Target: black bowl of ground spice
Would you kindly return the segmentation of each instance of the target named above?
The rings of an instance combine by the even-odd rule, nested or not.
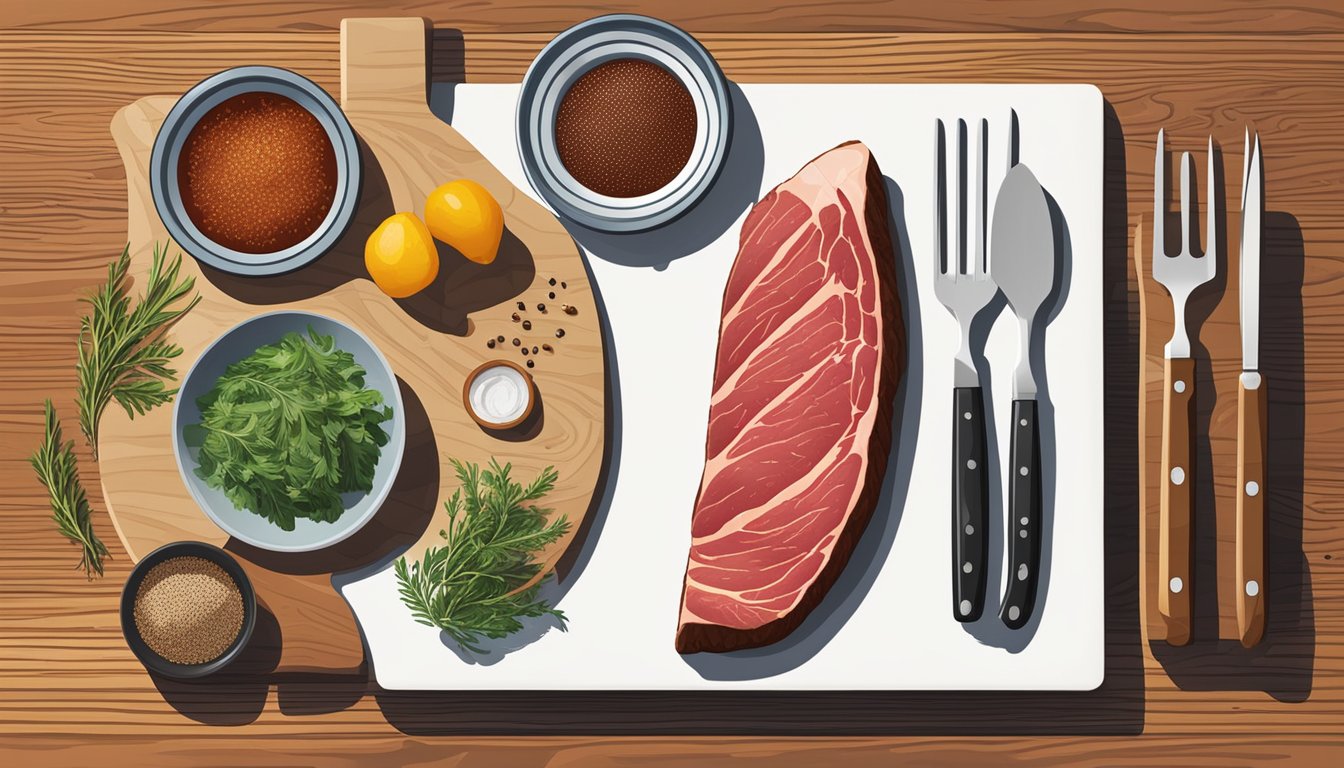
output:
[[[150,182],[156,209],[172,238],[198,260],[230,273],[250,276],[271,275],[296,269],[318,258],[338,240],[354,217],[361,176],[360,154],[352,128],[334,100],[318,86],[294,72],[273,67],[250,66],[221,71],[191,88],[171,109],[157,135],[151,157]]]
[[[131,650],[150,671],[172,678],[198,678],[217,672],[238,657],[246,646],[256,623],[256,596],[247,575],[233,557],[217,547],[200,542],[177,542],[158,548],[141,560],[132,572],[123,590],[120,610],[123,633]]]
[[[732,110],[726,81],[713,57],[689,34],[661,20],[630,14],[614,14],[587,20],[559,34],[539,53],[524,77],[517,110],[517,142],[523,168],[533,188],[562,215],[587,227],[608,232],[646,231],[675,220],[704,198],[724,167],[731,133]]]

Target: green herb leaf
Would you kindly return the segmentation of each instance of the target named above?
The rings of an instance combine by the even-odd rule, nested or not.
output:
[[[338,349],[332,336],[322,336],[309,327],[307,337],[292,332],[228,367],[211,391],[197,399],[203,421],[190,430],[192,440],[200,443],[196,472],[210,487],[222,490],[237,508],[249,510],[287,531],[294,530],[297,517],[332,523],[345,511],[340,494],[370,491],[380,451],[390,438],[380,425],[392,417],[392,408],[384,405],[381,393],[364,387],[365,371],[348,352]]]
[[[43,485],[47,488],[55,521],[61,534],[81,546],[82,556],[78,567],[82,567],[90,579],[95,572],[101,576],[104,571],[103,560],[109,553],[92,528],[90,509],[86,494],[78,475],[72,441],[63,442],[62,427],[49,398],[45,405],[45,432],[43,441],[37,452],[30,457],[30,461]]]
[[[393,563],[402,599],[418,623],[440,628],[464,649],[481,654],[480,638],[500,639],[522,629],[521,618],[551,615],[558,619],[563,632],[566,616],[539,598],[540,582],[532,583],[542,566],[534,561],[534,554],[562,538],[571,526],[564,516],[549,522],[550,510],[531,505],[552,490],[559,474],[549,466],[527,487],[510,479],[511,465],[492,459],[484,472],[476,464],[451,461],[462,487],[445,503],[449,526],[439,533],[447,544],[429,549],[421,561],[409,564],[404,556]]]
[[[132,418],[172,400],[176,390],[165,383],[177,377],[170,364],[183,350],[161,338],[167,327],[199,302],[199,295],[193,296],[185,305],[170,310],[192,291],[194,278],[178,279],[181,263],[180,255],[170,262],[165,261],[166,248],[155,246],[153,260],[144,293],[132,309],[128,281],[130,257],[128,244],[118,259],[109,265],[106,282],[86,301],[92,310],[81,319],[76,402],[78,406],[81,430],[97,458],[98,424],[104,408],[115,399]]]

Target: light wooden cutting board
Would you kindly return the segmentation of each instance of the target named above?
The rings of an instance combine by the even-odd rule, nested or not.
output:
[[[254,314],[281,308],[310,310],[345,321],[372,337],[401,381],[408,426],[406,454],[391,496],[372,521],[354,537],[324,551],[299,555],[262,552],[231,539],[197,508],[181,479],[172,450],[172,407],[163,407],[133,420],[114,407],[103,416],[99,449],[104,496],[123,544],[134,561],[167,542],[195,539],[225,546],[239,557],[280,628],[279,671],[356,671],[365,663],[361,636],[346,601],[333,589],[330,574],[383,561],[405,549],[413,557],[435,541],[444,522],[440,504],[458,486],[447,460],[512,462],[518,477],[527,479],[553,464],[560,478],[545,504],[572,521],[570,533],[540,556],[549,571],[583,530],[604,460],[606,405],[601,322],[584,261],[572,239],[551,213],[521,191],[451,127],[430,113],[427,103],[427,29],[423,19],[349,19],[342,24],[340,101],[362,143],[364,181],[356,220],[340,244],[314,264],[287,275],[267,278],[235,278],[184,259],[183,274],[195,277],[202,302],[171,329],[171,338],[185,349],[177,368],[185,372],[219,333]],[[422,213],[425,195],[441,183],[466,176],[487,186],[505,209],[506,232],[499,257],[489,266],[474,265],[444,247],[439,280],[415,297],[396,301],[382,294],[364,273],[363,241],[384,217],[400,210]],[[463,408],[461,393],[465,376],[480,363],[500,357],[524,361],[517,347],[488,348],[485,341],[498,335],[556,348],[538,357],[534,373],[543,415],[530,429],[497,436],[481,431]],[[131,274],[139,284],[147,274],[153,245],[169,239],[151,201],[148,166],[155,134],[176,96],[144,97],[119,111],[110,127],[128,173],[128,238],[134,257]],[[534,329],[528,333],[510,319],[519,299],[528,303]],[[576,305],[578,315],[532,309],[558,290],[555,302]],[[552,277],[567,284],[563,291],[548,284]]]

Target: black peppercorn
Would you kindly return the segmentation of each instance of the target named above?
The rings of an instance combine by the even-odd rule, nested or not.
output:
[[[577,308],[572,305],[564,304],[563,309],[564,313],[572,316],[577,314]]]
[[[549,343],[541,344],[541,348],[545,351],[553,353],[554,349]]]
[[[525,319],[522,323],[522,328],[525,330],[531,330],[532,326],[531,321]]]
[[[533,368],[534,366],[534,361],[530,359],[527,362],[527,367],[529,368]]]
[[[511,318],[513,322],[519,322],[520,320],[520,316],[517,312],[513,312],[515,313],[512,313]]]
[[[534,345],[531,349],[532,353],[534,354],[538,353],[538,347]]]
[[[512,341],[513,346],[518,347],[516,346],[520,346],[521,342],[520,339],[515,337]]]
[[[558,339],[564,337],[565,333],[564,328],[560,328],[556,330],[555,335]]]
[[[488,348],[493,348],[497,345],[494,339],[491,339],[486,342],[488,343],[487,344]]]
[[[540,311],[544,313],[546,310],[545,304],[543,303],[538,303],[537,308]]]
[[[502,335],[500,335],[496,337],[496,341],[501,344],[505,342],[505,337]]]
[[[524,346],[521,350],[522,355],[524,356],[528,356],[529,354],[529,350],[525,347]]]
[[[553,292],[549,292],[548,297],[549,298],[553,300],[556,298],[556,294],[552,291]]]
[[[563,289],[567,288],[567,283],[562,281],[559,286]]]
[[[554,278],[550,278],[548,282],[549,286],[555,286],[557,282]]]
[[[524,302],[522,301],[518,301],[517,304],[517,308],[520,310],[525,310],[526,306]]]

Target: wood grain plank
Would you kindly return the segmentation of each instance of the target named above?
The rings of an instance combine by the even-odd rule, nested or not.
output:
[[[985,31],[1184,32],[1270,32],[1293,33],[1344,30],[1344,9],[1331,0],[1303,0],[1276,6],[1253,0],[1183,0],[1161,3],[1150,0],[1115,0],[1090,9],[1062,0],[945,0],[934,5],[897,0],[834,0],[745,0],[728,4],[706,0],[613,0],[596,7],[552,0],[497,3],[412,1],[399,3],[401,14],[426,16],[438,26],[456,27],[469,32],[532,31],[553,33],[599,13],[644,13],[668,20],[696,33],[767,29],[774,32],[871,31],[981,32]],[[23,3],[10,10],[3,23],[10,28],[46,28],[66,30],[143,29],[182,31],[305,31],[338,28],[342,18],[390,15],[387,6],[370,0],[293,0],[283,3],[237,0],[215,3],[184,3],[171,0],[125,0],[112,4],[90,0],[70,0],[60,3]]]
[[[267,687],[243,678],[221,688],[159,691],[123,646],[114,607],[130,561],[116,545],[106,578],[89,585],[71,568],[71,548],[51,531],[43,497],[24,460],[39,434],[43,396],[66,405],[67,431],[74,431],[72,349],[80,296],[124,242],[125,178],[105,126],[118,107],[141,96],[180,91],[217,68],[261,61],[295,68],[336,92],[339,62],[334,24],[313,32],[228,33],[237,13],[197,9],[177,19],[212,34],[116,30],[122,22],[99,22],[107,32],[44,31],[0,34],[0,231],[0,532],[8,544],[0,574],[0,748],[22,749],[25,763],[204,764],[261,758],[285,765],[336,762],[486,765],[706,765],[731,759],[773,765],[836,763],[1139,765],[1327,764],[1344,746],[1337,726],[1344,718],[1344,215],[1344,138],[1337,125],[1344,94],[1344,34],[1275,35],[1272,21],[1242,34],[1104,34],[1070,21],[1062,34],[787,33],[779,19],[702,36],[729,76],[740,81],[1095,82],[1114,110],[1107,139],[1106,252],[1108,683],[1096,693],[1060,699],[1008,694],[937,696],[910,694],[800,704],[787,698],[576,697],[532,703],[527,697],[478,702],[448,695],[398,702],[366,685],[298,678]],[[1139,215],[1151,208],[1152,148],[1159,125],[1195,149],[1209,131],[1232,147],[1249,121],[1265,136],[1268,210],[1290,212],[1302,234],[1301,272],[1280,286],[1299,281],[1300,332],[1265,330],[1265,352],[1305,358],[1298,390],[1275,390],[1302,413],[1301,482],[1281,499],[1280,518],[1299,515],[1304,602],[1292,626],[1269,628],[1283,640],[1247,654],[1209,642],[1175,658],[1151,647],[1140,635],[1138,548],[1139,284],[1129,249]],[[515,81],[561,21],[520,11],[506,5],[527,28],[500,20],[492,33],[436,33],[433,72],[438,80]],[[666,738],[621,735],[717,728],[755,736]],[[1172,32],[1217,29],[1219,15],[1181,20],[1177,11]],[[590,736],[472,737],[513,728],[534,733],[583,733]],[[790,735],[846,728],[867,737],[796,739]],[[100,508],[94,525],[106,541],[117,537]],[[419,11],[465,16],[455,5]],[[98,483],[96,466],[85,462],[86,481]],[[1306,21],[1290,31],[1325,29]],[[1162,9],[1208,7],[1168,2]]]

